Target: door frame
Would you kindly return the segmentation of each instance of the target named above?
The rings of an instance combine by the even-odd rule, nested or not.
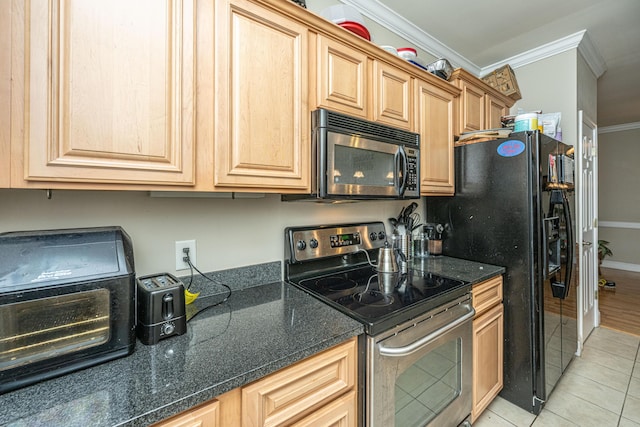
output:
[[[598,255],[597,251],[598,231],[598,193],[597,189],[598,181],[598,134],[597,124],[581,110],[578,110],[578,139],[575,148],[576,169],[575,174],[577,194],[576,201],[576,241],[577,253],[576,260],[578,264],[579,280],[577,295],[578,337],[577,356],[581,354],[585,342],[592,330],[600,325],[600,316],[598,302]],[[582,142],[584,137],[585,124],[591,129],[592,144],[589,148],[594,151],[592,155],[593,160],[593,194],[591,194],[593,211],[590,216],[583,210],[588,209],[589,204],[585,202],[582,191],[584,185],[582,164],[583,148]],[[593,218],[593,242],[591,242],[593,253],[591,263],[593,277],[588,280],[584,278],[587,266],[583,265],[582,258],[584,245],[583,232],[583,218]],[[583,299],[589,283],[593,284],[594,289],[592,289],[594,297],[593,307],[594,313],[592,326],[587,334],[584,333],[585,329],[583,313]]]

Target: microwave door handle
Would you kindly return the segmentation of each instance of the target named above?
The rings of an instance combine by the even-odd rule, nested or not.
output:
[[[397,181],[396,186],[398,190],[398,195],[403,195],[406,188],[406,179],[407,163],[408,163],[406,154],[403,148],[400,146],[395,156],[395,161],[397,173]]]

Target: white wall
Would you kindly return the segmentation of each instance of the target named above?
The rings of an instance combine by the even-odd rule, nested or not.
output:
[[[42,190],[13,190],[1,189],[0,194],[0,232],[119,225],[123,227],[133,240],[137,275],[165,272],[175,273],[175,241],[196,239],[197,245],[197,266],[202,271],[214,271],[280,260],[284,258],[284,227],[296,225],[315,225],[336,223],[370,221],[384,221],[389,232],[388,218],[397,214],[409,201],[372,201],[330,205],[308,202],[281,202],[278,195],[269,195],[256,199],[169,198],[151,198],[147,192],[54,191],[49,201]],[[188,273],[182,270],[178,275]]]
[[[365,26],[371,35],[371,42],[379,46],[382,45],[388,45],[396,47],[412,47],[416,48],[419,57],[426,63],[430,63],[438,59],[413,45],[393,32],[368,18],[364,17]],[[339,4],[344,4],[338,0],[306,0],[307,9],[319,15],[327,7]]]
[[[578,87],[577,96],[577,106],[578,110],[583,110],[583,114],[588,118],[595,123],[597,123],[597,78],[582,56],[582,55],[578,53],[577,58],[577,83]]]
[[[599,228],[599,238],[611,242],[610,246],[614,254],[608,261],[635,265],[635,270],[640,271],[640,171],[637,164],[640,157],[640,128],[616,132],[599,134],[598,160],[599,176],[599,220],[601,224]],[[627,223],[637,228],[625,228],[602,226],[608,222],[621,223]]]
[[[545,113],[561,112],[561,126],[563,134],[563,142],[573,146],[577,137],[577,94],[578,90],[577,59],[578,54],[576,48],[518,68],[514,70],[522,98],[510,109],[513,114],[520,108],[527,112],[537,110],[541,110]]]

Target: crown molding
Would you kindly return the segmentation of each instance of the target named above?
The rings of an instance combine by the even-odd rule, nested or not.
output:
[[[343,3],[354,7],[365,16],[393,32],[419,48],[438,58],[447,58],[454,67],[462,67],[472,74],[483,76],[507,64],[515,69],[546,58],[577,48],[597,78],[601,76],[606,70],[606,64],[591,41],[585,29],[583,30],[482,68],[461,55],[391,9],[376,0],[339,0]]]
[[[583,38],[581,42],[578,46],[578,50],[594,74],[596,79],[603,75],[607,69],[606,64],[604,60],[592,42],[589,35],[585,30]]]
[[[598,134],[609,133],[618,132],[630,130],[640,129],[640,122],[632,122],[630,123],[623,124],[601,127],[598,128]]]
[[[586,34],[586,30],[582,30],[573,34],[569,35],[514,56],[482,68],[481,73],[482,76],[500,67],[508,64],[514,69],[536,62],[561,53],[578,48],[583,39]]]
[[[389,8],[376,0],[341,0],[342,3],[355,7],[362,14],[398,35],[422,50],[438,58],[446,58],[455,68],[461,67],[478,76],[481,68],[458,53]]]

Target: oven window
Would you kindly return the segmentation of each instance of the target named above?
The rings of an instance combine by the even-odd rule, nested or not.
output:
[[[335,148],[335,168],[332,172],[332,179],[334,184],[360,185],[363,186],[394,186],[395,180],[394,173],[395,169],[394,154],[358,148],[336,145]]]
[[[423,356],[402,373],[396,380],[395,387],[395,426],[424,426],[430,422],[461,394],[461,382],[462,366],[461,362],[462,350],[462,339],[458,339],[447,341]]]
[[[10,369],[100,345],[110,340],[110,291],[104,288],[9,304],[0,306],[0,372]]]

